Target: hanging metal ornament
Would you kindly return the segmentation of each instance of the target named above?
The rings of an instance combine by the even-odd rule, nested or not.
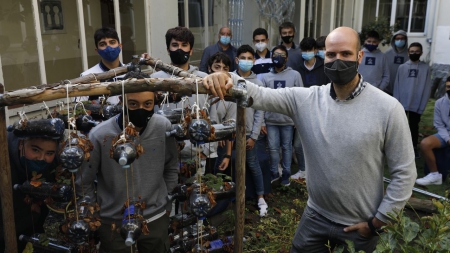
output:
[[[118,163],[124,168],[129,168],[132,163],[144,152],[142,145],[138,144],[135,144],[135,140],[138,138],[139,132],[135,129],[134,125],[130,122],[123,132],[116,136],[112,141],[112,146],[110,152],[110,157]]]
[[[207,120],[203,119],[192,119],[189,125],[189,129],[188,129],[191,142],[198,144],[203,144],[207,141],[210,136],[211,132],[211,126]]]
[[[191,193],[190,198],[190,208],[193,214],[197,216],[198,217],[205,217],[207,213],[211,210],[211,203],[209,199],[207,194],[204,194],[200,193],[200,189],[198,188],[194,188]]]
[[[137,156],[136,148],[135,147],[134,143],[128,142],[120,144],[119,144],[114,148],[113,159],[118,163],[124,168],[129,168],[131,164],[132,163],[133,163]]]
[[[68,170],[73,173],[77,172],[79,167],[80,167],[84,160],[88,160],[90,156],[90,153],[93,149],[93,145],[89,139],[84,136],[80,136],[75,132],[71,132],[69,137],[67,141],[63,144],[64,148],[62,150],[60,154],[60,159],[63,168]]]
[[[125,241],[125,245],[129,247],[133,245],[141,235],[142,231],[140,227],[140,222],[143,218],[142,214],[142,210],[138,207],[131,201],[128,206],[124,209],[122,225],[120,231],[121,236]]]

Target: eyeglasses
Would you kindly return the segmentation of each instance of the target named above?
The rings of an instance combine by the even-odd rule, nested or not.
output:
[[[421,51],[409,51],[410,54],[420,54],[423,52]]]
[[[273,57],[279,57],[277,56],[286,57],[286,54],[282,53],[275,53],[274,52]]]

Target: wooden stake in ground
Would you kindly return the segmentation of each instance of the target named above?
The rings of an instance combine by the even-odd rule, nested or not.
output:
[[[234,242],[234,252],[243,252],[244,223],[245,221],[245,181],[246,149],[246,108],[237,105],[237,115],[236,138],[236,203],[236,217],[235,232],[233,240]]]
[[[18,252],[17,245],[17,240],[16,235],[13,203],[12,190],[11,173],[10,169],[9,152],[8,145],[0,145],[0,193],[3,223],[4,235],[6,246],[5,252]],[[0,108],[0,139],[3,143],[7,143],[6,116],[6,109],[4,106]],[[4,88],[3,84],[0,84],[0,93],[4,93]]]

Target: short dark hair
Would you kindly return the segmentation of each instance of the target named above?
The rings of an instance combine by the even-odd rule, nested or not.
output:
[[[422,47],[421,43],[417,42],[414,42],[410,44],[408,48],[408,52],[410,48],[413,47],[420,47],[420,50],[423,51],[423,47]]]
[[[117,33],[115,29],[110,27],[104,27],[95,31],[94,35],[94,39],[96,48],[98,48],[98,42],[104,38],[109,38],[116,39],[120,44],[120,41]]]
[[[450,82],[450,76],[448,76],[446,80],[446,82]]]
[[[370,38],[374,38],[378,40],[380,40],[380,36],[379,33],[373,30],[369,31],[366,35],[366,39]]]
[[[301,41],[300,45],[300,49],[303,51],[307,51],[310,50],[318,48],[317,47],[316,40],[314,38],[310,37],[306,37]]]
[[[262,28],[258,28],[254,30],[253,34],[253,38],[254,40],[255,36],[260,35],[265,35],[266,39],[268,38],[268,34],[266,29]]]
[[[254,49],[250,46],[246,44],[241,46],[237,49],[237,53],[236,55],[238,58],[240,54],[250,52],[254,57],[255,53]]]
[[[190,45],[190,49],[192,49],[194,45],[194,36],[191,31],[187,28],[178,26],[179,27],[172,28],[167,31],[165,36],[167,49],[169,49],[170,43],[172,39],[183,42],[188,42]]]
[[[295,34],[296,31],[295,26],[292,22],[286,21],[288,22],[283,22],[279,27],[279,32],[281,35],[281,30],[287,28],[292,28]]]
[[[208,62],[208,67],[210,67],[211,68],[214,63],[217,62],[221,62],[226,66],[231,67],[231,60],[227,54],[220,52],[218,52],[209,57]]]
[[[285,52],[287,58],[288,56],[288,52],[287,48],[283,45],[278,45],[274,47],[271,52],[272,54],[273,55],[276,50],[279,49]]]
[[[323,48],[325,47],[325,43],[327,36],[320,36],[320,37],[316,39],[316,44],[317,48]]]

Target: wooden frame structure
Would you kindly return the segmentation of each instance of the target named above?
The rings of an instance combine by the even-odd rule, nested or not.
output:
[[[123,93],[132,93],[144,91],[169,91],[187,95],[196,93],[198,88],[198,94],[210,94],[210,91],[204,88],[201,79],[191,75],[191,79],[181,72],[176,73],[178,68],[161,63],[153,65],[164,71],[186,77],[175,78],[157,78],[129,79],[122,81],[101,83],[96,80],[107,79],[128,72],[127,66],[122,67],[103,73],[95,74],[64,81],[60,83],[50,84],[27,88],[4,93],[4,86],[0,84],[0,109],[0,139],[1,143],[7,143],[6,116],[6,106],[39,103],[60,98],[96,95],[118,95]],[[238,106],[237,115],[236,138],[236,218],[234,240],[234,252],[243,252],[245,200],[245,169],[246,151],[245,108]],[[0,193],[4,227],[8,227],[8,233],[5,232],[6,252],[17,252],[17,242],[14,219],[11,176],[8,145],[0,145]],[[236,99],[245,99],[246,91],[234,86],[227,92],[226,96]]]

